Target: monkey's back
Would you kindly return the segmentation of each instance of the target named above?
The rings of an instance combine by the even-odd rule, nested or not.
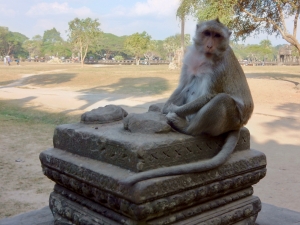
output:
[[[216,67],[216,78],[218,81],[215,85],[221,84],[223,85],[215,88],[221,92],[229,94],[237,103],[238,106],[241,113],[241,121],[243,125],[247,123],[251,116],[254,108],[254,105],[249,86],[247,82],[246,77],[243,70],[234,53],[230,47],[228,47],[224,55],[222,62],[219,62],[219,66]]]

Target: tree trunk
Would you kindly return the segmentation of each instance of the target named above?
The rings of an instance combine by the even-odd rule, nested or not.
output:
[[[185,26],[185,18],[183,15],[181,18],[181,57],[178,57],[178,66],[180,69],[182,65],[182,61],[184,54],[185,44],[185,40],[184,36],[185,36],[184,32]]]

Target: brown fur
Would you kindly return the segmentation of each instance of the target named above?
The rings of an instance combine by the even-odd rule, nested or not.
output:
[[[125,180],[124,183],[131,184],[150,178],[186,173],[199,172],[215,168],[225,162],[232,152],[238,140],[240,128],[247,123],[252,114],[254,105],[248,85],[244,73],[229,44],[229,39],[231,32],[221,23],[217,20],[212,20],[197,25],[193,46],[191,46],[185,57],[180,77],[180,81],[178,86],[164,106],[162,110],[167,116],[170,124],[177,130],[183,133],[194,135],[199,135],[205,133],[214,136],[229,132],[225,143],[221,150],[216,156],[211,159],[194,163],[163,168],[153,170],[139,173]]]

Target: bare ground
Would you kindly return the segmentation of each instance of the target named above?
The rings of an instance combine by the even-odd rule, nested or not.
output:
[[[292,79],[276,79],[264,76],[256,76],[252,74],[248,79],[255,103],[255,111],[247,126],[251,133],[251,147],[267,154],[268,166],[267,176],[254,187],[255,195],[259,196],[263,202],[300,212],[300,175],[299,166],[300,144],[300,76]],[[0,183],[0,218],[8,217],[23,212],[40,208],[48,204],[48,198],[53,186],[53,182],[47,179],[42,173],[38,157],[40,152],[52,146],[53,126],[20,122],[17,126],[7,117],[0,117],[1,124],[0,129],[0,172],[1,176]],[[106,94],[85,94],[57,89],[35,88],[19,88],[21,81],[0,87],[0,99],[15,102],[22,106],[31,106],[37,109],[79,114],[97,107],[109,104],[121,105],[129,112],[145,112],[151,103],[166,101],[167,95],[163,95],[148,97],[140,97]]]

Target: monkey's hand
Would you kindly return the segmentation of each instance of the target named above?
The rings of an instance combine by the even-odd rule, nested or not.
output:
[[[168,113],[176,113],[176,111],[181,107],[173,104],[170,104],[170,105],[168,109],[169,110]]]
[[[170,125],[175,129],[183,133],[187,133],[185,131],[188,125],[188,120],[187,122],[186,118],[179,117],[176,113],[172,112],[169,112],[166,116]]]

